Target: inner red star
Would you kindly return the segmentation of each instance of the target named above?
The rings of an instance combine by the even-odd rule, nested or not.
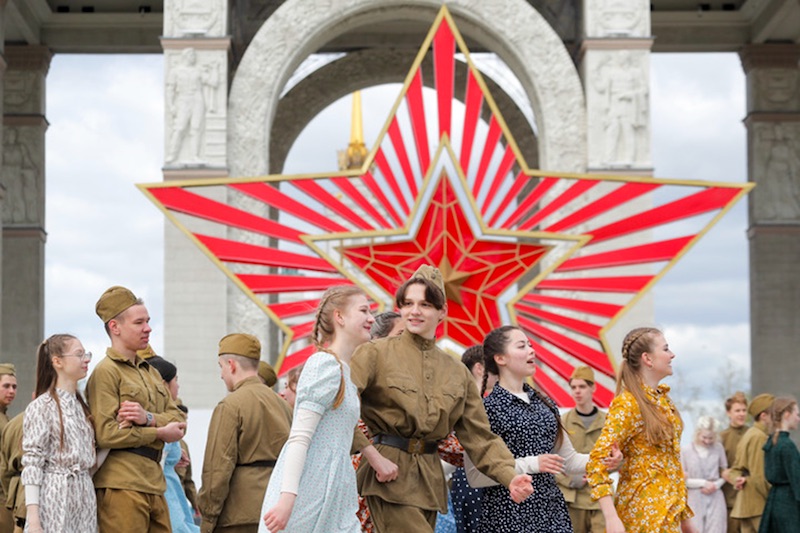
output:
[[[548,246],[495,240],[474,233],[447,175],[443,172],[436,183],[429,204],[420,206],[424,213],[417,232],[407,240],[363,246],[343,247],[341,253],[377,284],[391,294],[423,264],[431,264],[441,268],[445,282],[448,310],[446,318],[436,335],[447,337],[465,347],[481,343],[486,333],[502,324],[499,297],[535,265],[549,250]]]

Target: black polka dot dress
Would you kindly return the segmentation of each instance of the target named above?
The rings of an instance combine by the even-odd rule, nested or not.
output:
[[[472,488],[468,483],[464,468],[457,468],[451,479],[451,497],[456,527],[458,533],[478,533],[481,513],[481,496],[483,492],[483,488]]]
[[[481,533],[572,533],[573,531],[565,501],[561,492],[558,488],[553,473],[532,474],[534,493],[521,504],[514,503],[511,499],[508,489],[502,486],[485,487],[481,502],[482,513],[480,527]],[[524,389],[530,400],[530,404],[497,385],[484,401],[492,431],[501,437],[516,458],[551,453],[554,448],[558,429],[556,417],[557,409],[549,400],[545,400],[525,383]]]

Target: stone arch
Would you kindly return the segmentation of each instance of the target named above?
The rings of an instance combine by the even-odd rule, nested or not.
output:
[[[230,90],[228,121],[229,168],[231,175],[258,175],[268,173],[268,151],[271,126],[274,121],[281,89],[303,59],[320,48],[326,42],[355,28],[392,17],[432,21],[441,5],[440,0],[331,0],[324,6],[315,6],[304,0],[288,0],[271,16],[254,37],[239,65]],[[540,168],[573,172],[585,170],[586,150],[586,126],[585,101],[578,73],[561,39],[541,15],[524,0],[452,0],[448,6],[461,32],[498,54],[518,77],[532,104],[537,123]]]
[[[356,90],[371,86],[388,83],[402,83],[417,54],[417,50],[390,49],[381,48],[359,50],[326,65],[307,76],[280,99],[271,128],[269,155],[269,174],[281,173],[288,153],[297,138],[310,121],[329,105]],[[537,138],[529,122],[511,98],[490,76],[483,74],[486,84],[529,166],[538,167]],[[463,102],[467,65],[458,62],[456,70],[455,97]],[[432,86],[433,68],[430,58],[426,58],[422,63],[423,77],[427,86]],[[484,107],[485,117],[488,121],[489,109]]]

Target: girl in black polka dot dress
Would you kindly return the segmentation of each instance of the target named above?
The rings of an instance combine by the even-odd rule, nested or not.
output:
[[[588,455],[575,452],[561,425],[558,409],[552,401],[529,386],[525,380],[535,372],[535,353],[525,333],[514,326],[504,326],[490,332],[484,341],[485,370],[499,374],[499,382],[484,401],[492,431],[503,438],[508,448],[517,459],[517,471],[532,474],[534,493],[521,504],[514,503],[505,487],[496,484],[485,488],[482,501],[481,533],[569,533],[573,531],[565,501],[555,481],[555,473],[584,474]],[[492,481],[480,474],[468,463],[467,472],[471,486],[486,485]]]

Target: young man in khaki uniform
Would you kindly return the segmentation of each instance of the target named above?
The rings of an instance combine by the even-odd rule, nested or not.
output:
[[[98,524],[100,530],[118,533],[170,532],[170,520],[164,495],[166,484],[160,462],[164,442],[180,441],[185,431],[185,419],[163,384],[160,374],[136,353],[147,346],[150,332],[149,315],[142,301],[126,288],[114,286],[105,291],[96,304],[96,312],[103,322],[111,341],[110,347],[89,378],[86,389],[88,403],[93,417],[98,448],[110,448],[109,454],[93,478],[97,490]]]
[[[522,501],[533,492],[530,475],[515,474],[513,457],[501,439],[491,432],[481,398],[468,368],[436,346],[435,336],[437,327],[447,314],[443,278],[438,269],[424,264],[397,292],[396,303],[404,320],[405,330],[400,336],[381,339],[361,345],[354,353],[351,364],[351,376],[361,395],[362,418],[373,436],[373,443],[382,456],[396,466],[388,477],[374,469],[369,461],[362,461],[357,476],[359,492],[366,498],[377,533],[434,531],[437,510],[447,512],[447,488],[437,453],[437,443],[455,429],[456,435],[470,457],[481,472],[508,487],[515,501]],[[365,451],[370,443],[358,429],[353,440],[355,449]]]
[[[749,428],[745,424],[747,416],[747,400],[743,392],[739,391],[725,401],[726,413],[730,422],[729,427],[720,433],[720,441],[724,448],[729,465],[734,465],[738,443]],[[727,533],[740,533],[741,530],[739,520],[731,517],[732,510],[735,502],[737,492],[733,487],[735,480],[730,477],[730,468],[722,473],[727,482],[722,487],[726,502],[728,519]]]
[[[210,422],[203,466],[202,485],[198,495],[198,509],[202,516],[201,533],[255,533],[261,520],[261,509],[266,488],[277,458],[289,435],[291,424],[291,411],[287,403],[261,381],[257,373],[261,352],[260,340],[251,335],[236,333],[222,338],[219,344],[218,361],[221,371],[221,378],[230,392],[214,409]]]
[[[593,402],[593,396],[596,390],[594,371],[586,365],[575,368],[570,378],[569,383],[576,406],[562,417],[562,423],[576,452],[589,454],[602,431],[605,421],[606,413],[598,409]],[[571,521],[575,533],[601,533],[605,531],[605,521],[598,502],[591,499],[591,489],[583,475],[571,476],[559,474],[556,479],[567,503]]]
[[[22,463],[22,435],[24,411],[13,418],[0,433],[0,484],[5,495],[0,503],[12,515],[14,523],[13,529],[14,533],[23,533],[27,512],[24,487],[21,481]]]
[[[731,516],[739,520],[742,533],[757,533],[769,491],[770,485],[765,477],[764,466],[764,452],[762,448],[766,442],[771,431],[771,412],[774,396],[770,394],[762,394],[755,397],[750,404],[748,411],[755,421],[754,425],[745,433],[738,445],[734,463],[728,476],[735,480],[734,488],[738,491]]]
[[[2,363],[0,366],[0,433],[9,422],[7,411],[10,405],[15,400],[17,389],[17,382],[14,365],[9,363]],[[14,527],[15,519],[12,512],[4,505],[0,505],[0,532],[8,531],[12,531]],[[0,502],[5,502],[7,494],[1,484],[0,487]]]

